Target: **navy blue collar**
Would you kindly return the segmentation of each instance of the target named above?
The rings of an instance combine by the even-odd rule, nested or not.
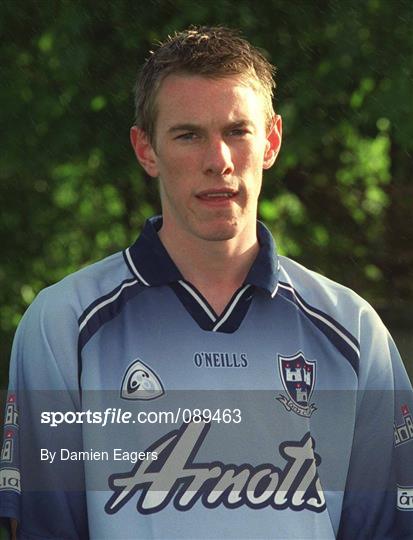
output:
[[[174,283],[184,278],[167,252],[159,238],[157,231],[162,227],[162,216],[156,216],[147,220],[141,234],[133,245],[125,251],[125,259],[132,273],[137,276],[140,281],[149,286],[159,286]],[[270,232],[261,222],[257,221],[257,233],[260,246],[259,252],[246,278],[245,283],[261,288],[273,294],[277,286],[279,266],[277,253],[274,241]]]

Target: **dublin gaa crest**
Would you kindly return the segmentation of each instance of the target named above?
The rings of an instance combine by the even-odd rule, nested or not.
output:
[[[301,352],[296,353],[298,354],[288,357],[278,355],[278,364],[281,381],[288,396],[280,394],[276,399],[282,403],[286,410],[295,412],[297,414],[304,417],[310,417],[316,409],[314,403],[310,404],[310,400],[314,389],[316,376],[316,362],[307,360]]]

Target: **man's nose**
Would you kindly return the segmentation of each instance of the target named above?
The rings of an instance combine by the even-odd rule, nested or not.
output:
[[[232,154],[231,149],[225,141],[221,138],[215,138],[208,140],[204,156],[204,171],[206,174],[219,175],[226,175],[230,174],[234,171],[234,167],[232,159]]]

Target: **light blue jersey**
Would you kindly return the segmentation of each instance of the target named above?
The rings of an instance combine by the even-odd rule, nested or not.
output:
[[[157,237],[162,218],[152,218],[132,247],[70,276],[41,292],[23,317],[14,341],[0,474],[0,515],[20,520],[20,538],[108,539],[242,539],[404,539],[413,538],[413,401],[410,383],[391,338],[373,309],[355,293],[277,254],[271,235],[263,225],[258,224],[260,251],[242,287],[237,291],[220,317],[190,282],[184,280]]]

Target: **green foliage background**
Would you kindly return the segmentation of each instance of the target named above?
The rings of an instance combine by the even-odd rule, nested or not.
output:
[[[413,3],[409,0],[338,0],[254,1],[120,0],[112,2],[78,1],[2,1],[1,6],[0,94],[2,147],[0,154],[0,240],[2,248],[0,270],[0,324],[1,384],[5,385],[11,338],[22,313],[40,289],[81,267],[132,243],[146,217],[160,210],[155,185],[138,168],[127,139],[133,116],[132,89],[136,73],[153,42],[191,24],[223,24],[240,28],[253,43],[263,48],[278,68],[278,88],[275,106],[284,119],[284,145],[276,166],[267,173],[259,213],[275,233],[280,250],[313,269],[351,287],[372,302],[392,328],[408,355],[412,324],[413,286],[412,168],[413,140],[412,84],[413,34]]]

